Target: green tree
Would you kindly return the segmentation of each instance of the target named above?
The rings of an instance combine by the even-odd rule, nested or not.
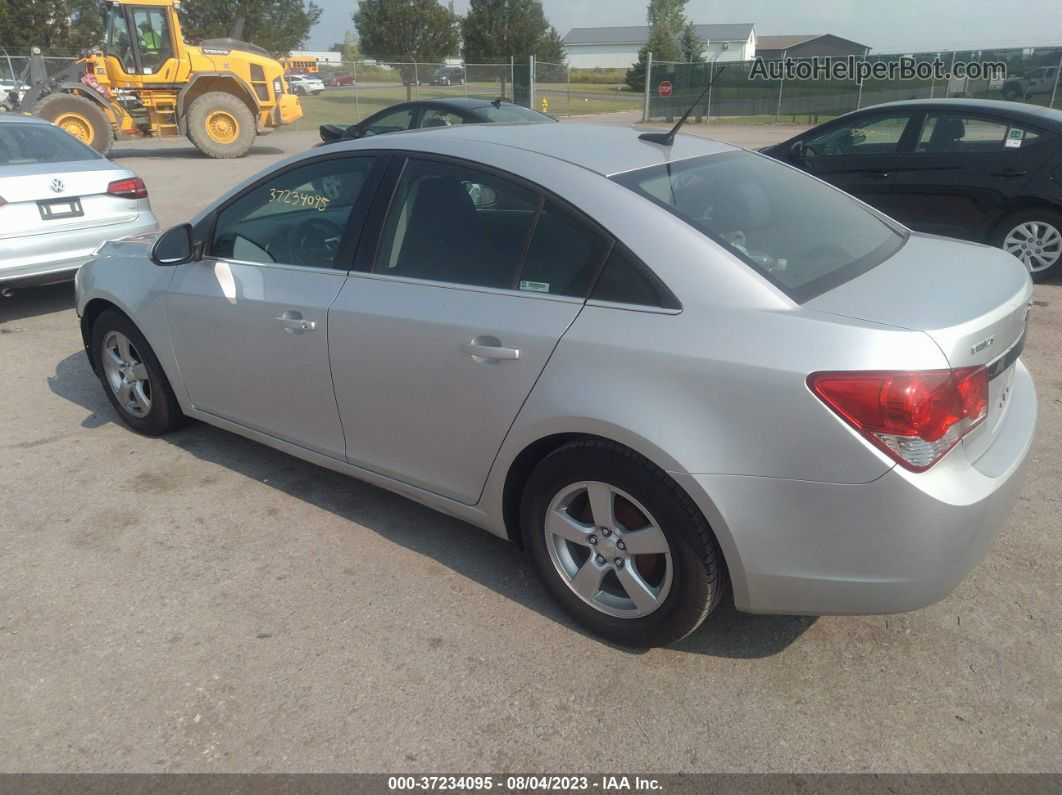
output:
[[[383,61],[398,61],[439,62],[458,52],[459,18],[450,6],[444,6],[435,0],[361,0],[352,17],[358,33],[362,52],[369,57]]]
[[[688,23],[683,29],[680,41],[680,46],[682,53],[682,61],[689,63],[700,63],[704,61],[705,44],[692,23]]]
[[[686,22],[684,11],[687,0],[650,0],[647,11],[647,17],[649,24],[649,35],[647,44],[638,51],[638,61],[628,69],[625,81],[634,91],[643,91],[645,87],[648,55],[651,51],[654,62],[679,61],[683,59],[683,53],[680,41]]]
[[[360,48],[357,36],[353,31],[345,31],[344,41],[335,43],[330,49],[331,52],[336,52],[340,53],[343,61],[348,62],[358,61],[362,59]]]
[[[95,0],[0,0],[0,45],[15,51],[39,45],[46,53],[74,54],[82,50],[99,47],[102,43],[103,33],[102,16]]]
[[[320,19],[321,9],[311,0],[241,0],[237,3],[226,0],[185,0],[178,10],[186,39],[193,42],[205,39],[229,37],[237,17],[243,17],[244,23],[243,40],[261,47],[277,56],[282,56],[300,48],[313,26]]]
[[[466,61],[486,63],[513,58],[522,62],[533,54],[540,60],[552,63],[564,63],[565,55],[562,40],[555,28],[547,20],[540,0],[471,0],[468,12],[462,22],[463,53]]]

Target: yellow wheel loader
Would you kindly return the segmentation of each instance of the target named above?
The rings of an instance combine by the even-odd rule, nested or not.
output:
[[[203,153],[215,158],[242,157],[251,147],[257,134],[295,121],[303,115],[298,97],[288,92],[282,65],[263,49],[239,40],[235,30],[232,38],[207,40],[193,46],[184,42],[174,0],[111,0],[106,6],[106,37],[103,50],[86,54],[62,73],[48,77],[38,51],[29,64],[29,89],[15,109],[47,119],[105,155],[118,132],[136,136],[187,136]]]

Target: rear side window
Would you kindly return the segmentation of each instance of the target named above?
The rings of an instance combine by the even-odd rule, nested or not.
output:
[[[640,265],[628,254],[616,245],[610,255],[593,289],[590,299],[636,305],[674,309],[680,309],[678,302],[666,287],[650,272]]]
[[[550,203],[546,203],[539,217],[516,285],[519,290],[563,295],[582,298],[586,295],[590,281],[600,264],[605,252],[605,240],[591,229]]]
[[[722,245],[785,292],[793,300],[801,303],[869,270],[895,253],[906,239],[900,231],[840,191],[766,157],[748,152],[727,152],[625,173],[613,179],[678,216],[699,232]]]
[[[1007,137],[1008,125],[1004,122],[981,118],[964,116],[953,114],[931,113],[926,116],[917,145],[917,152],[934,153],[971,153],[1000,151]]]
[[[70,135],[51,125],[32,123],[0,123],[0,165],[13,165],[96,160],[101,157],[92,149],[82,144]]]
[[[382,274],[485,287],[510,289],[519,263],[527,245],[540,203],[536,194],[503,178],[468,167],[431,161],[410,160],[404,169],[386,220],[375,271]]]
[[[489,122],[550,121],[549,117],[518,105],[510,105],[504,104],[498,107],[492,105],[476,110]]]

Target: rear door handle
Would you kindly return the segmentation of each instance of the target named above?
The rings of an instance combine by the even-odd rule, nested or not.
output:
[[[316,322],[304,319],[299,312],[290,310],[275,319],[287,333],[296,334],[316,330]]]
[[[493,337],[477,337],[467,343],[461,345],[462,352],[469,355],[478,360],[518,360],[520,354],[519,349],[503,347],[498,339]]]
[[[995,177],[1012,178],[1019,177],[1027,175],[1027,171],[1021,170],[1004,169],[999,171],[992,172],[991,175]]]
[[[872,170],[863,172],[863,176],[874,179],[881,179],[886,178],[890,176],[890,172],[883,170]]]

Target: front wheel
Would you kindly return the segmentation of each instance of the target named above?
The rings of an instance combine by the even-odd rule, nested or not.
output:
[[[213,158],[231,158],[242,157],[253,145],[256,133],[254,117],[244,102],[234,95],[223,92],[210,92],[195,99],[190,106],[187,116],[187,134],[192,143],[204,153]]]
[[[1062,214],[1052,210],[1033,207],[1019,211],[1003,219],[996,227],[991,243],[1020,259],[1030,272],[1034,281],[1042,281],[1062,271]]]
[[[105,310],[94,322],[92,339],[93,353],[97,366],[97,372],[107,397],[124,423],[137,432],[154,436],[165,434],[181,425],[184,418],[170,384],[152,349],[139,330],[125,315],[113,310]]]
[[[52,93],[37,104],[34,114],[53,123],[61,129],[104,156],[108,153],[114,141],[114,132],[110,122],[103,110],[94,102],[84,97],[68,93]]]
[[[710,528],[692,501],[671,478],[645,458],[623,446],[603,440],[587,439],[566,444],[540,462],[527,482],[522,503],[522,533],[529,554],[548,592],[569,615],[590,631],[621,645],[643,647],[667,644],[694,632],[717,604],[725,587],[723,559]]]

